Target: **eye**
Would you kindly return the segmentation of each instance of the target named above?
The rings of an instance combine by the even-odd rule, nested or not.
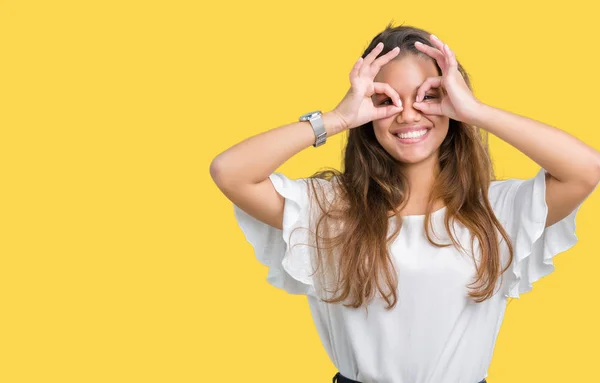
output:
[[[390,98],[387,98],[382,101],[379,105],[392,105],[387,102],[391,102],[390,103],[392,102]],[[428,97],[432,99],[438,98],[436,96],[432,95],[430,95],[426,94],[423,99],[424,102]]]

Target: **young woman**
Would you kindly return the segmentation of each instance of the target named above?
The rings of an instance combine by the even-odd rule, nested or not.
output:
[[[349,73],[351,87],[337,107],[325,114],[313,113],[299,121],[250,137],[218,155],[211,164],[211,175],[223,194],[234,203],[235,216],[259,261],[269,267],[268,282],[292,294],[306,294],[319,336],[338,371],[333,382],[398,383],[484,383],[508,299],[532,290],[532,283],[554,270],[552,258],[576,244],[575,216],[581,204],[600,181],[600,153],[572,136],[554,127],[486,105],[473,96],[468,76],[449,47],[433,35],[415,27],[388,25],[371,43]],[[273,171],[294,155],[309,146],[320,147],[330,135],[348,132],[342,171],[324,170],[304,179],[293,180]],[[488,131],[512,145],[542,167],[532,179],[496,180],[487,148]]]

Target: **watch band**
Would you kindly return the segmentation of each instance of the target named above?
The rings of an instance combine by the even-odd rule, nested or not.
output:
[[[312,147],[317,147],[322,145],[326,142],[327,138],[327,134],[325,129],[321,111],[315,111],[302,115],[299,119],[299,121],[308,121],[311,125],[315,135],[315,142]]]

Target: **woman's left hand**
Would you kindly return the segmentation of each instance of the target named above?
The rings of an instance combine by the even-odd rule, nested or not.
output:
[[[444,115],[456,120],[469,123],[473,120],[475,114],[481,105],[481,103],[472,93],[458,69],[458,65],[454,54],[449,47],[435,36],[431,34],[430,39],[432,43],[436,48],[417,42],[414,46],[420,51],[435,59],[442,72],[442,76],[432,77],[427,78],[419,88],[417,92],[416,102],[412,105],[417,109],[426,114],[440,115]],[[441,98],[441,102],[422,102],[426,92],[432,88],[438,88],[441,87],[447,92]]]

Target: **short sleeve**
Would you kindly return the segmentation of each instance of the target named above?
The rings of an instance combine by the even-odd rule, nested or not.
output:
[[[301,179],[293,180],[280,173],[273,173],[269,177],[277,192],[285,198],[284,207],[283,226],[282,230],[273,227],[251,216],[234,204],[234,212],[236,219],[248,242],[253,246],[256,257],[260,263],[269,267],[267,278],[268,283],[291,294],[309,295],[316,296],[312,275],[313,271],[311,262],[313,251],[312,247],[304,244],[310,244],[311,237],[309,233],[309,192],[307,179]]]
[[[504,291],[506,297],[517,298],[522,294],[532,290],[532,283],[554,271],[553,259],[556,255],[569,249],[577,242],[575,217],[581,205],[580,203],[569,215],[545,229],[545,225],[548,209],[545,196],[546,192],[545,171],[542,167],[534,177],[526,180],[518,179],[511,179],[499,181],[493,181],[489,191],[489,198],[497,217],[507,232],[513,243],[514,258],[509,268],[506,272]]]

